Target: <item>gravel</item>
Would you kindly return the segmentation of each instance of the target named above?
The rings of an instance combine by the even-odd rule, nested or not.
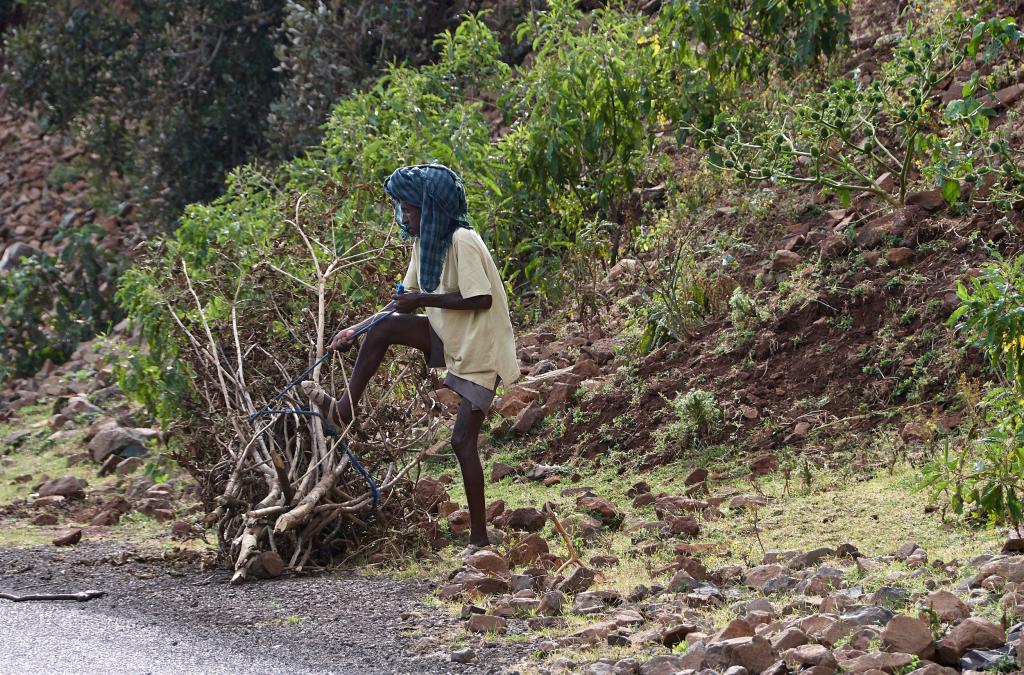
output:
[[[110,544],[89,544],[65,551],[46,549],[0,549],[0,590],[16,593],[56,593],[95,589],[107,592],[107,597],[85,603],[16,603],[0,600],[0,633],[16,637],[0,641],[0,673],[65,672],[145,673],[149,672],[484,673],[510,672],[532,651],[529,644],[499,645],[470,637],[480,659],[467,664],[452,663],[450,638],[466,636],[462,623],[446,610],[423,603],[431,589],[425,584],[352,576],[291,577],[230,587],[228,571],[205,569],[198,561],[140,560]]]

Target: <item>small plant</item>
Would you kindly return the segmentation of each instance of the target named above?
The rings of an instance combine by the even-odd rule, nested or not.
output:
[[[674,441],[685,447],[698,447],[703,445],[722,428],[723,413],[713,394],[701,389],[694,389],[675,398],[669,403],[677,419],[655,434],[656,444],[664,446],[669,440]]]
[[[757,306],[754,301],[741,287],[737,286],[733,291],[729,299],[730,319],[734,326],[742,328],[754,323],[760,318]]]

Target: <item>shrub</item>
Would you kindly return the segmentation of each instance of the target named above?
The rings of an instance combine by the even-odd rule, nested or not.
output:
[[[945,497],[956,514],[971,509],[993,521],[1007,521],[1016,526],[1023,520],[1021,502],[1024,497],[1024,300],[1024,256],[984,265],[980,276],[971,279],[969,284],[958,283],[957,293],[962,303],[949,320],[985,354],[999,382],[981,395],[961,381],[961,396],[967,413],[968,429],[960,443],[943,442],[942,454],[925,468],[920,485],[935,499]]]
[[[720,116],[707,131],[691,126],[709,152],[710,164],[748,180],[812,185],[837,194],[847,206],[853,193],[869,192],[896,206],[904,203],[912,185],[923,177],[931,181],[951,203],[962,196],[961,180],[971,184],[990,174],[999,185],[1018,185],[1024,173],[1011,161],[1011,149],[1000,134],[988,128],[993,111],[982,104],[977,70],[963,88],[963,97],[942,109],[931,95],[937,84],[958,71],[966,59],[992,60],[1001,48],[1018,44],[1021,35],[1013,19],[984,19],[956,14],[933,31],[918,28],[907,35],[877,77],[867,85],[859,79],[839,78],[825,91],[794,101],[782,98],[778,107],[756,116],[749,107]],[[891,177],[891,187],[881,176]]]
[[[722,429],[723,413],[713,394],[702,389],[695,389],[678,396],[669,403],[675,415],[676,419],[655,433],[655,443],[663,448],[670,442],[678,443],[682,447],[700,447]]]
[[[113,301],[114,287],[118,266],[100,244],[105,231],[97,225],[88,224],[77,229],[61,228],[54,240],[60,251],[55,257],[42,253],[25,258],[13,269],[0,275],[0,355],[0,382],[11,376],[25,376],[33,374],[48,360],[59,363],[67,359],[79,342],[111,327],[121,316],[120,310]]]

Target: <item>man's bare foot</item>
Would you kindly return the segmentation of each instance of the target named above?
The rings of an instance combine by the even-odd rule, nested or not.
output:
[[[324,390],[314,382],[307,380],[302,382],[300,386],[311,402],[319,408],[321,412],[331,423],[340,427],[339,431],[349,426],[352,421],[352,411],[345,399],[337,400],[333,398]]]

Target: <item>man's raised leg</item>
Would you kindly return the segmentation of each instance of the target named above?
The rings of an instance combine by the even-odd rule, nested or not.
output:
[[[351,423],[354,410],[371,378],[379,368],[388,348],[394,344],[409,346],[418,349],[426,354],[430,351],[431,343],[429,323],[427,317],[401,314],[394,314],[377,323],[366,335],[359,349],[354,367],[348,383],[348,391],[335,401],[320,388],[303,385],[311,399],[325,412],[333,423],[345,426]]]

